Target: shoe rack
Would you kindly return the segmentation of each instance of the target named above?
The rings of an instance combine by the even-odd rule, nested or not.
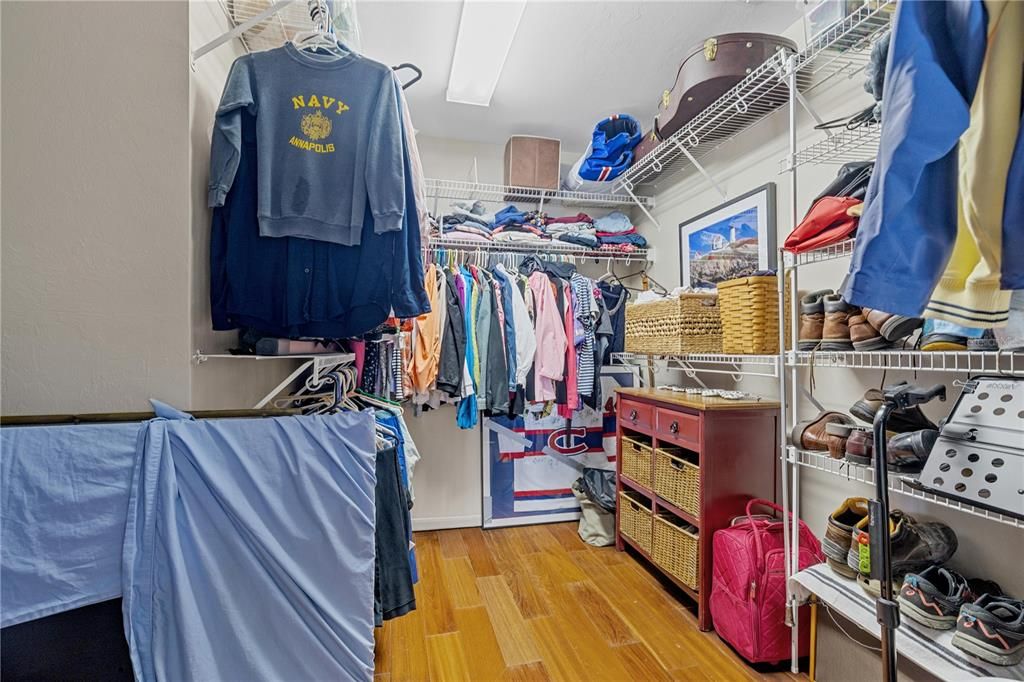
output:
[[[874,485],[874,468],[831,458],[827,452],[804,451],[789,444],[789,434],[796,423],[808,417],[800,414],[801,399],[805,396],[818,407],[814,398],[803,391],[801,372],[816,368],[895,370],[973,375],[982,374],[1024,377],[1024,353],[1010,352],[882,350],[878,351],[808,352],[780,351],[778,380],[781,409],[779,440],[782,464],[781,494],[784,509],[799,519],[801,474],[804,469],[820,470],[845,480]],[[881,134],[877,126],[835,133],[805,148],[797,147],[797,113],[801,108],[819,119],[803,96],[808,92],[804,85],[818,69],[830,69],[837,61],[849,60],[851,51],[867,56],[874,38],[888,27],[891,6],[884,3],[875,10],[868,4],[817,38],[802,52],[791,56],[786,66],[789,88],[789,154],[779,164],[790,177],[790,224],[798,225],[802,213],[797,194],[799,168],[821,164],[838,165],[875,158]],[[795,255],[778,250],[779,310],[783,310],[784,286],[790,286],[790,301],[799,302],[799,273],[806,268],[852,256],[853,239],[819,249]],[[1024,528],[1023,520],[959,499],[937,495],[921,486],[918,475],[889,474],[889,491],[1018,528]],[[791,670],[798,673],[799,609],[808,594],[795,595],[787,579],[788,622],[791,626]],[[789,524],[785,545],[787,578],[796,574],[799,542],[798,524]],[[792,348],[798,348],[799,305],[790,307]],[[780,331],[780,348],[785,348],[784,331]],[[860,396],[848,396],[851,402]]]
[[[688,378],[702,385],[700,374],[730,375],[735,381],[744,376],[776,378],[781,409],[778,432],[781,478],[781,496],[784,508],[799,519],[801,472],[806,469],[822,471],[841,479],[873,485],[874,469],[830,458],[828,453],[806,451],[789,446],[791,428],[806,415],[798,414],[802,391],[801,373],[809,369],[869,369],[969,375],[986,374],[1024,377],[1024,352],[882,350],[878,351],[808,352],[794,350],[772,355],[743,356],[718,354],[656,356],[622,353],[613,358],[613,364],[646,367],[646,383],[654,388],[655,369],[681,369]],[[873,159],[877,154],[881,130],[876,124],[855,129],[823,131],[822,138],[802,147],[797,142],[797,113],[802,109],[818,122],[822,121],[807,98],[836,84],[861,77],[875,40],[889,27],[896,2],[887,0],[865,3],[811,40],[807,47],[773,67],[771,77],[785,83],[785,89],[771,87],[763,90],[775,94],[785,91],[785,107],[788,113],[789,153],[780,162],[780,171],[790,174],[790,224],[797,225],[805,207],[800,205],[797,193],[799,170]],[[747,103],[755,101],[745,89],[753,83],[776,83],[758,71],[717,102],[711,116],[701,116],[654,152],[622,178],[624,183],[658,183],[679,167],[697,169],[714,183],[697,161],[712,150],[703,147],[710,139],[717,143],[748,128],[755,118],[724,116],[733,110],[745,110]],[[784,311],[784,286],[790,286],[792,348],[796,349],[799,326],[799,273],[808,267],[836,268],[833,262],[853,255],[853,239],[797,255],[778,252],[778,310]],[[1021,520],[963,501],[940,496],[916,486],[915,478],[896,474],[889,479],[890,492],[1023,529]],[[798,601],[792,592],[787,593],[792,641],[792,670],[797,673]],[[785,546],[787,578],[796,572],[797,524],[790,524]],[[756,121],[776,109],[773,105],[759,108]],[[780,348],[785,348],[784,332],[780,331]],[[729,133],[719,139],[720,129]],[[684,153],[690,163],[681,163]],[[860,396],[848,396],[851,402]]]

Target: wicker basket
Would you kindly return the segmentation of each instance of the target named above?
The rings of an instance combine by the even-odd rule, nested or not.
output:
[[[685,450],[675,447],[663,446],[655,449],[655,471],[654,490],[656,494],[674,504],[684,511],[696,517],[700,515],[700,468],[683,457]]]
[[[650,444],[624,436],[621,440],[622,462],[622,474],[638,484],[650,488],[652,484],[652,448]]]
[[[650,555],[652,551],[652,513],[648,501],[637,493],[624,491],[619,493],[617,509],[619,516],[619,532],[634,542],[645,552]]]
[[[677,297],[649,303],[626,305],[626,331],[625,350],[632,353],[651,354],[721,353],[722,331],[717,294],[684,293]]]
[[[734,279],[719,283],[718,288],[722,327],[722,352],[729,354],[774,354],[779,352],[779,323],[777,285],[777,277],[772,275]],[[790,293],[787,285],[785,305],[787,310],[785,321],[787,349],[790,345]]]
[[[698,531],[684,521],[669,514],[660,514],[654,517],[654,531],[652,560],[658,565],[693,590],[698,590],[698,562],[699,556]]]

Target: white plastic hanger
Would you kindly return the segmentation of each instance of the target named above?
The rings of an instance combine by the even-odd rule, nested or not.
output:
[[[331,62],[348,56],[353,53],[337,39],[326,0],[309,0],[309,8],[314,27],[311,31],[302,32],[295,35],[291,42],[296,49],[304,51],[311,51],[311,56],[325,62]]]

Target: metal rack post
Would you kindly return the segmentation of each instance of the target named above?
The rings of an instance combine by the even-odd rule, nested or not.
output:
[[[796,124],[798,101],[797,96],[797,55],[790,55],[787,65],[789,92],[789,122],[790,188],[790,226],[795,226],[798,220],[797,173],[794,161],[797,150]],[[789,576],[799,571],[799,496],[800,468],[794,465],[791,469],[792,480],[791,493],[793,522],[790,528],[791,538],[789,545]],[[796,268],[792,269],[791,281],[787,282],[786,272],[784,268],[777,274],[783,286],[791,286],[791,345],[796,350],[799,328],[799,293]],[[799,673],[799,606],[794,596],[790,601],[792,626],[791,633],[791,672]],[[799,382],[798,369],[790,368],[789,393],[790,416],[783,437],[790,433],[796,421],[796,410],[799,398],[798,390]],[[783,406],[782,419],[786,418],[787,397],[785,391],[786,387],[783,382],[780,398]],[[786,314],[784,306],[780,305],[780,316]],[[780,350],[785,356],[785,343]],[[780,260],[785,264],[785,256],[781,255]],[[780,323],[780,330],[784,330],[785,325]],[[783,450],[789,455],[784,443]]]

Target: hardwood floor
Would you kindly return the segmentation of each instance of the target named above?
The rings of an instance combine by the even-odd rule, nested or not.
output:
[[[631,555],[609,548],[594,548],[579,540],[575,522],[494,530],[470,529],[415,533],[420,580],[417,586],[417,610],[376,630],[376,681],[381,682],[632,680],[644,681],[801,679],[786,673],[763,672],[749,667],[712,633],[700,633],[686,601],[648,572]]]

